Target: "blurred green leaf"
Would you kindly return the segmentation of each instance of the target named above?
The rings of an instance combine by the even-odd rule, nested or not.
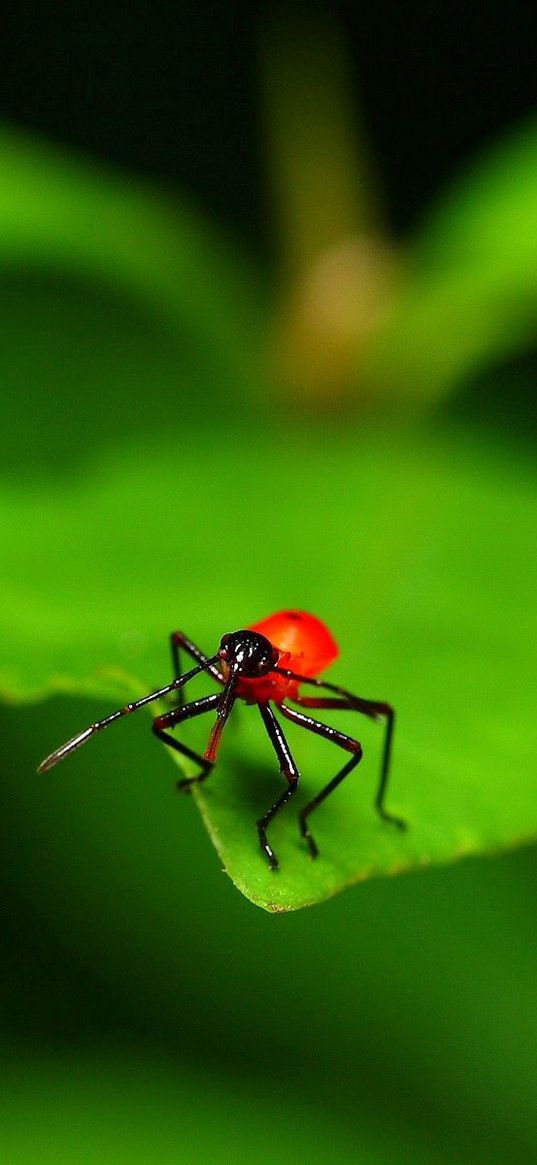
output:
[[[170,323],[184,326],[186,313],[219,341],[222,357],[229,351],[235,361],[247,348],[239,327],[251,316],[254,285],[247,280],[243,264],[239,267],[237,255],[199,213],[183,200],[175,202],[133,178],[118,174],[111,169],[4,126],[0,131],[0,264],[39,264],[107,282],[131,296],[140,295],[145,305],[153,305]]]
[[[332,676],[362,695],[391,700],[399,714],[389,805],[411,823],[406,835],[377,820],[372,808],[382,731],[351,714],[339,714],[342,726],[365,740],[365,762],[315,816],[315,832],[322,856],[312,864],[298,837],[295,814],[290,808],[272,825],[270,835],[282,866],[276,874],[268,870],[258,850],[254,823],[280,789],[277,767],[255,708],[245,710],[229,725],[216,772],[195,797],[228,874],[245,895],[268,910],[288,910],[319,901],[358,880],[520,843],[537,835],[533,756],[537,745],[534,704],[537,669],[530,646],[537,632],[534,599],[537,583],[537,492],[533,470],[500,446],[486,450],[477,442],[401,435],[398,444],[379,434],[363,435],[358,459],[354,438],[342,434],[328,445],[318,436],[275,435],[267,426],[252,445],[236,430],[206,435],[203,450],[186,447],[178,469],[174,445],[132,450],[55,496],[14,490],[2,502],[2,691],[8,699],[33,699],[53,691],[101,694],[118,701],[168,682],[167,633],[179,624],[210,653],[223,633],[291,603],[313,610],[328,621],[341,645],[343,655]],[[333,748],[290,727],[289,736],[303,774],[303,799],[307,799],[334,774],[341,759]],[[112,729],[124,733],[126,751],[144,726],[132,722]],[[293,480],[309,482],[307,501],[293,500]],[[107,741],[93,742],[96,770]],[[62,742],[43,740],[44,754]],[[240,466],[228,451],[241,448]]]
[[[388,317],[373,335],[364,370],[364,385],[378,393],[434,403],[449,394],[465,377],[533,345],[537,318],[537,125],[532,121],[489,150],[439,198],[410,247],[407,282]]]
[[[75,449],[93,452],[97,446],[140,429],[163,430],[176,407],[183,425],[204,409],[229,406],[234,398],[247,399],[256,384],[261,317],[259,293],[246,262],[184,199],[161,196],[138,181],[4,127],[0,131],[0,263],[2,400],[10,415],[0,434],[0,469],[31,463],[55,468],[73,459]]]
[[[363,1101],[355,1102],[348,1114],[334,1114],[326,1103],[319,1107],[307,1090],[301,1095],[285,1063],[278,1066],[278,1074],[267,1072],[246,1075],[181,1066],[174,1060],[123,1047],[115,1051],[90,1051],[83,1055],[53,1054],[46,1048],[33,1058],[20,1049],[4,1057],[0,1144],[11,1165],[77,1165],[97,1160],[112,1165],[134,1165],[151,1160],[165,1163],[186,1160],[196,1165],[223,1158],[255,1164],[259,1159],[260,1138],[277,1143],[277,1162],[286,1165],[306,1157],[320,1164],[355,1160],[362,1165],[390,1165],[395,1156],[403,1165],[440,1165],[445,1156],[435,1147],[421,1143],[413,1129],[401,1143],[398,1129],[382,1125]]]

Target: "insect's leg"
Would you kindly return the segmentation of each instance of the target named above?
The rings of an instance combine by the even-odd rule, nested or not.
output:
[[[175,631],[170,634],[170,644],[172,659],[173,675],[176,680],[181,674],[181,649],[199,664],[206,663],[207,657],[182,631]],[[215,679],[222,683],[224,679],[217,664],[213,664],[207,670]],[[184,692],[181,688],[175,695],[175,706],[181,708],[184,704]]]
[[[306,839],[312,858],[318,856],[318,848],[311,833],[307,819],[313,810],[319,806],[326,798],[358,764],[362,757],[362,749],[360,743],[353,738],[333,728],[287,706],[283,703],[280,707],[282,714],[295,723],[327,739],[352,754],[351,759],[336,775],[299,813],[299,821],[301,834]]]
[[[306,684],[335,693],[335,698],[299,697],[293,701],[304,707],[315,708],[349,709],[358,711],[372,719],[379,721],[385,720],[386,728],[380,778],[375,800],[375,808],[382,818],[404,831],[408,826],[405,820],[388,812],[385,808],[384,804],[388,786],[392,743],[395,723],[395,711],[389,704],[356,696],[343,688],[318,679],[302,677],[285,669],[276,668],[275,671],[297,680],[302,684]]]
[[[407,830],[407,821],[387,811],[384,806],[384,802],[388,787],[391,752],[395,722],[395,711],[390,705],[376,701],[361,700],[359,709],[372,718],[379,720],[385,719],[386,729],[380,779],[375,799],[375,807],[381,818],[395,825],[402,830]]]
[[[268,825],[273,818],[283,807],[295,792],[298,786],[299,774],[282,730],[271,708],[267,705],[259,704],[260,712],[280,765],[280,771],[288,783],[287,788],[268,810],[257,822],[257,826],[261,848],[268,860],[271,869],[277,869],[279,864],[275,854],[268,841],[266,832]]]
[[[203,781],[209,774],[213,767],[214,761],[202,756],[174,737],[170,735],[169,729],[173,728],[184,721],[192,718],[217,707],[222,698],[221,693],[215,693],[191,702],[180,708],[173,709],[155,718],[152,725],[152,730],[157,737],[167,745],[200,766],[200,773],[193,777],[180,779],[177,783],[178,789],[187,791],[194,784]]]

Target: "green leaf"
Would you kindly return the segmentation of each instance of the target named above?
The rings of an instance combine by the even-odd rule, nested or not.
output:
[[[439,401],[473,374],[534,345],[537,309],[537,123],[530,122],[476,160],[431,209],[422,229],[411,244],[407,282],[388,317],[373,337],[364,373],[365,383],[390,396],[404,397],[409,401]]]
[[[129,449],[56,494],[14,489],[2,496],[1,623],[4,661],[0,681],[5,698],[28,701],[53,691],[101,694],[118,703],[169,680],[167,633],[179,625],[211,653],[222,633],[291,604],[312,610],[327,621],[341,644],[341,658],[329,675],[362,695],[391,701],[399,712],[389,806],[410,822],[406,835],[378,820],[372,808],[382,740],[382,730],[352,713],[334,714],[334,721],[364,740],[364,763],[313,816],[321,857],[313,864],[298,837],[292,806],[271,825],[270,836],[282,864],[277,874],[268,870],[258,849],[254,823],[283,787],[256,708],[238,709],[227,729],[216,772],[195,796],[224,866],[242,893],[267,910],[284,911],[315,903],[359,880],[518,844],[537,836],[537,806],[533,778],[537,731],[534,712],[537,563],[537,493],[534,470],[506,448],[456,436],[449,440],[401,433],[397,441],[379,433],[331,436],[276,431],[267,426],[252,440],[250,429],[205,434],[203,447],[185,446],[178,465],[174,443]],[[345,760],[333,747],[289,725],[289,737],[303,774],[302,802],[314,795]],[[142,714],[109,730],[123,735],[125,756],[145,727]],[[106,762],[106,736],[92,742],[96,774]],[[43,739],[43,755],[62,742]],[[178,821],[187,807],[176,802]]]
[[[42,266],[69,276],[102,282],[132,298],[139,296],[146,309],[153,308],[170,325],[183,333],[186,324],[205,333],[219,348],[221,362],[229,360],[251,373],[254,286],[237,254],[184,198],[175,202],[145,186],[141,180],[126,177],[105,166],[3,126],[0,132],[0,265]]]
[[[54,474],[133,434],[164,433],[175,417],[183,435],[209,410],[215,414],[244,404],[256,389],[260,324],[259,298],[246,264],[213,228],[179,198],[174,202],[145,188],[143,184],[3,128],[0,132],[0,292],[3,322],[0,349],[3,423],[0,427],[0,472],[26,473],[38,467]]]
[[[403,1145],[397,1127],[380,1119],[368,1097],[359,1099],[352,1109],[360,1131],[327,1102],[320,1112],[304,1082],[297,1090],[289,1065],[282,1064],[277,1075],[256,1064],[247,1077],[238,1065],[216,1071],[209,1065],[181,1064],[179,1055],[159,1055],[151,1048],[131,1047],[101,1051],[52,1052],[45,1046],[32,1058],[26,1048],[11,1049],[2,1062],[6,1081],[2,1094],[2,1143],[11,1165],[70,1165],[97,1160],[122,1165],[133,1165],[150,1160],[168,1162],[183,1159],[197,1165],[224,1157],[253,1165],[259,1160],[259,1129],[266,1123],[277,1146],[278,1165],[290,1165],[306,1156],[318,1164],[355,1159],[358,1142],[362,1165],[385,1165],[396,1158],[404,1165],[441,1165],[443,1154],[422,1141],[418,1130],[407,1130]],[[278,1136],[284,1126],[285,1137]]]

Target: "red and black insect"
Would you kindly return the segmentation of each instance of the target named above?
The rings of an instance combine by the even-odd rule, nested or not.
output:
[[[278,861],[267,837],[267,826],[295,793],[299,783],[299,773],[274,708],[286,719],[330,741],[350,754],[350,759],[299,813],[299,828],[314,859],[319,853],[309,825],[309,816],[358,764],[362,756],[362,748],[357,740],[289,705],[287,701],[307,709],[342,709],[358,711],[375,720],[385,720],[386,730],[380,778],[375,799],[376,810],[382,818],[403,829],[406,823],[385,809],[395,714],[390,704],[357,697],[343,688],[319,679],[317,675],[338,657],[338,648],[328,628],[316,617],[301,611],[292,610],[276,613],[246,629],[223,635],[217,654],[209,658],[181,632],[173,632],[170,638],[175,677],[171,683],[127,705],[88,727],[46,758],[37,771],[45,772],[82,745],[93,735],[118,719],[174,692],[179,692],[180,705],[156,717],[152,726],[153,733],[167,745],[200,766],[198,775],[178,781],[178,788],[185,791],[208,778],[215,763],[223,729],[236,700],[257,705],[277,757],[287,787],[257,823],[260,845],[272,869],[278,868]],[[184,721],[209,711],[217,712],[204,754],[200,755],[169,733]],[[206,670],[224,689],[184,704],[183,688],[193,678]],[[184,651],[197,663],[194,668],[181,675],[180,651]],[[302,695],[303,685],[332,695]]]

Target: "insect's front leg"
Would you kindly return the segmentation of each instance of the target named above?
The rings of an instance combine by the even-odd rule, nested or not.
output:
[[[170,644],[174,677],[177,678],[181,675],[180,652],[182,650],[199,664],[204,664],[208,662],[208,657],[200,648],[181,631],[173,631],[170,635]],[[206,670],[220,683],[224,683],[224,678],[217,663],[212,662]]]
[[[188,791],[192,785],[204,781],[212,770],[214,762],[207,759],[170,734],[170,730],[182,722],[217,708],[222,697],[220,693],[215,693],[191,702],[180,708],[173,709],[155,718],[152,725],[152,732],[166,745],[200,766],[200,772],[193,777],[180,779],[177,783],[177,788],[183,791]]]
[[[200,648],[181,631],[173,631],[170,635],[170,646],[172,658],[173,679],[177,679],[182,675],[181,660],[181,651],[201,665],[207,663],[208,657]],[[171,694],[170,703],[173,707],[184,707],[184,692],[182,688]],[[220,683],[225,683],[224,678],[217,664],[213,663],[205,669]]]

